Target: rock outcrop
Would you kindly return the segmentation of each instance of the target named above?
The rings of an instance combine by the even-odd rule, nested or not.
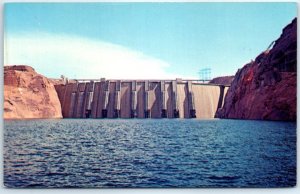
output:
[[[212,84],[229,85],[231,85],[231,84],[234,78],[234,76],[224,76],[220,77],[217,77],[212,79],[209,83]]]
[[[52,83],[45,77],[35,72],[33,68],[23,65],[16,66],[4,66],[4,119],[39,118],[62,118],[61,107],[56,91]]]
[[[297,21],[295,17],[292,23],[285,27],[279,39],[275,41],[273,48],[262,53],[253,61],[247,64],[237,72],[229,90],[226,96],[223,108],[218,110],[216,117],[223,118],[246,119],[280,120],[285,121],[296,121],[296,83],[297,43]]]

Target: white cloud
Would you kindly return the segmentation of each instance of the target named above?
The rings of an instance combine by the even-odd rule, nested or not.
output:
[[[96,79],[104,77],[106,78],[127,79],[175,79],[178,75],[167,73],[166,70],[171,66],[167,62],[148,56],[141,52],[135,51],[122,46],[105,42],[76,36],[60,35],[55,35],[47,33],[28,33],[24,34],[10,34],[5,36],[4,61],[5,65],[25,64],[34,67],[40,73],[50,77],[58,77],[63,74],[70,78],[85,78]]]

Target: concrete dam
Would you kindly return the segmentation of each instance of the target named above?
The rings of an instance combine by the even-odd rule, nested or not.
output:
[[[63,117],[66,118],[214,118],[217,109],[223,107],[224,98],[229,86],[202,83],[198,80],[183,80],[179,79],[173,80],[106,80],[103,78],[99,80],[73,80],[68,83],[55,86],[61,104]]]

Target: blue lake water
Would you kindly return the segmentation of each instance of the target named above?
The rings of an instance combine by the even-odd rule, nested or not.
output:
[[[60,120],[5,120],[4,127],[4,184],[8,187],[96,187],[104,188],[145,187],[234,187],[286,187],[295,186],[296,182],[296,123],[282,122],[230,120],[148,119],[109,119],[105,120],[95,119],[62,119]]]

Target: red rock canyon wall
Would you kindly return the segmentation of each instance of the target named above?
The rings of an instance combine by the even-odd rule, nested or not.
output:
[[[53,85],[47,78],[35,72],[33,68],[23,65],[17,66],[4,66],[4,119],[41,118],[62,118],[61,107],[57,94]]]
[[[296,17],[289,25],[284,28],[280,38],[276,40],[272,49],[262,53],[253,61],[247,64],[237,72],[229,90],[228,90],[223,108],[218,111],[216,116],[222,118],[247,119],[279,120],[288,121],[296,121],[296,89],[297,75],[296,71],[297,57],[297,22]]]

